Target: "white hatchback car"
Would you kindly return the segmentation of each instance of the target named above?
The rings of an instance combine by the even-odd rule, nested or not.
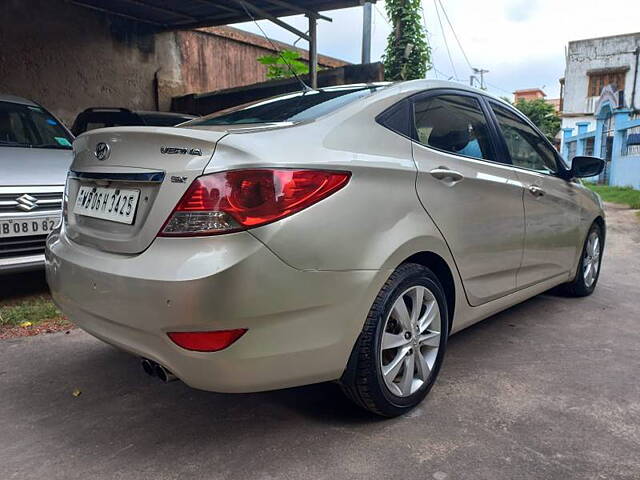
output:
[[[49,237],[46,252],[48,279],[56,303],[75,323],[98,338],[142,357],[145,370],[166,380],[176,377],[196,388],[224,392],[252,392],[338,379],[354,402],[380,415],[395,416],[421,402],[437,378],[449,334],[558,285],[574,296],[589,295],[596,286],[605,234],[604,213],[599,199],[575,178],[596,175],[604,165],[598,158],[576,157],[569,168],[542,134],[512,106],[483,92],[446,82],[415,81],[396,84],[354,85],[290,94],[195,120],[176,128],[128,127],[96,130],[78,137],[74,143],[74,160],[67,183],[62,226]]]
[[[0,95],[0,276],[26,270],[42,269],[44,265],[44,253],[46,237],[60,223],[63,191],[67,172],[72,160],[72,148],[73,136],[60,121],[40,105],[30,100],[9,95]],[[3,277],[2,281],[10,281]]]

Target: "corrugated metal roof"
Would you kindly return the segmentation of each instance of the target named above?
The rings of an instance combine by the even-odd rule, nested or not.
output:
[[[251,20],[240,3],[235,0],[70,0],[74,4],[137,21],[152,24],[165,29],[188,29],[197,27],[227,25]],[[360,0],[245,0],[252,5],[251,14],[257,19],[264,19],[270,16],[278,17],[352,7],[361,5]]]

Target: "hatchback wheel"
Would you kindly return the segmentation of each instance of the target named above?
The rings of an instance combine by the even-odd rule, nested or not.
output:
[[[599,276],[602,256],[603,244],[603,233],[601,227],[595,222],[591,227],[584,244],[581,257],[574,280],[562,286],[562,292],[570,296],[580,297],[590,295],[595,289]]]
[[[437,376],[444,357],[448,333],[447,303],[440,283],[431,270],[419,264],[404,264],[394,271],[379,293],[370,311],[361,334],[355,346],[346,371],[341,381],[345,393],[358,405],[377,414],[390,417],[400,415],[419,404],[430,390]]]

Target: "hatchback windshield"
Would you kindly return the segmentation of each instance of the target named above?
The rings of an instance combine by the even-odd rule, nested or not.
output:
[[[360,85],[362,86],[336,87],[292,93],[221,111],[182,125],[184,126],[225,125],[283,122],[298,122],[318,118],[360,98],[367,96],[385,85]]]
[[[54,117],[41,107],[0,101],[0,147],[50,148],[65,149],[71,149],[73,139]]]

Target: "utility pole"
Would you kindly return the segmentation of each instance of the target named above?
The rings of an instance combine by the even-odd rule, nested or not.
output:
[[[366,64],[371,62],[371,44],[372,10],[372,3],[369,1],[364,1],[363,6],[363,20],[362,43],[362,58],[361,63]]]
[[[480,75],[480,89],[485,90],[487,89],[484,80],[484,75],[485,73],[489,73],[489,70],[484,69],[480,68],[473,68],[473,72],[478,75]],[[473,86],[473,79],[476,77],[472,76],[471,77],[471,82]]]

